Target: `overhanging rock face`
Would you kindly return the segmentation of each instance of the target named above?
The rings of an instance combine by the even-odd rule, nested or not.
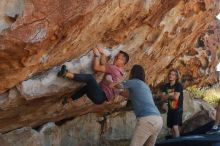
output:
[[[219,61],[220,51],[219,46],[220,26],[219,21],[215,20],[215,17],[220,10],[220,4],[218,0],[191,1],[183,0],[157,0],[153,1],[135,0],[95,0],[77,1],[69,0],[65,1],[61,0],[21,0],[17,1],[13,0],[1,0],[0,5],[0,89],[0,132],[5,132],[28,125],[34,127],[50,121],[58,121],[65,118],[81,115],[90,112],[99,112],[115,110],[114,108],[122,106],[121,102],[124,99],[119,99],[113,103],[109,103],[99,106],[93,105],[87,98],[83,98],[64,109],[61,103],[62,97],[76,91],[82,85],[78,83],[69,81],[56,77],[56,74],[62,64],[67,64],[69,70],[75,72],[92,73],[91,66],[91,61],[93,56],[90,51],[96,44],[101,43],[105,44],[106,48],[111,48],[108,53],[113,55],[119,50],[123,50],[129,53],[131,59],[126,69],[127,75],[132,65],[137,63],[144,66],[147,77],[147,83],[154,87],[163,82],[167,75],[168,69],[173,67],[179,69],[185,86],[196,84],[201,86],[211,84],[217,81],[217,77],[215,71],[215,66]],[[97,79],[101,78],[101,74],[97,74]]]
[[[68,91],[72,91],[77,87],[77,83],[75,83],[71,80],[68,80],[57,76],[57,74],[61,68],[56,66],[42,74],[36,76],[30,79],[23,81],[19,84],[18,84],[17,88],[21,94],[21,96],[25,97],[26,100],[29,100],[46,96],[62,95],[66,93],[68,93]],[[94,56],[92,51],[88,52],[85,56],[83,56],[79,59],[75,59],[65,63],[65,64],[70,72],[79,73],[89,74],[93,74],[93,72],[92,68],[91,68]],[[112,56],[113,59],[116,53],[117,54],[122,47],[123,46],[119,46],[115,48],[110,50],[108,49],[104,49],[106,55],[108,56]]]

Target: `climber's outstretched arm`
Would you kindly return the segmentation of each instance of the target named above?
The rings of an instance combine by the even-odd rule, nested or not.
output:
[[[98,50],[101,56],[101,60],[99,61],[101,61],[101,65],[105,65],[109,60],[109,58],[105,55],[102,47],[97,47]]]
[[[94,71],[103,72],[105,73],[106,71],[105,64],[101,64],[101,56],[103,56],[104,54],[101,55],[101,54],[97,48],[94,48],[93,51],[94,55],[94,59],[93,66]]]

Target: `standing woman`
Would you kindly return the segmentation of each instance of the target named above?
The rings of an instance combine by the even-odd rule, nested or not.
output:
[[[134,65],[131,70],[129,80],[125,80],[120,84],[115,87],[119,88],[128,89],[129,92],[122,92],[121,96],[122,95],[129,98],[131,100],[133,107],[137,120],[136,126],[134,131],[130,146],[143,146],[145,143],[145,146],[154,146],[158,135],[162,127],[163,123],[162,117],[161,117],[159,112],[154,102],[151,91],[147,84],[145,82],[145,73],[143,67],[139,65]]]
[[[173,139],[180,136],[180,126],[182,126],[183,105],[183,87],[181,83],[179,81],[179,74],[177,70],[173,69],[169,71],[168,78],[168,83],[164,85],[163,89],[162,90],[162,100],[168,100],[168,107],[167,120],[167,124],[168,128],[170,128]]]

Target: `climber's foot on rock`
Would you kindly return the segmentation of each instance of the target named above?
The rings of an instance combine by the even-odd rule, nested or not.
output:
[[[65,77],[65,74],[69,71],[66,69],[66,65],[62,65],[61,69],[58,73],[57,76],[60,77]]]

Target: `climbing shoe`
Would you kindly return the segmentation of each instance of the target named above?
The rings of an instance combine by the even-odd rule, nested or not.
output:
[[[58,73],[57,76],[59,77],[63,77],[68,70],[66,69],[66,65],[62,65],[61,69]]]

